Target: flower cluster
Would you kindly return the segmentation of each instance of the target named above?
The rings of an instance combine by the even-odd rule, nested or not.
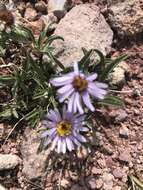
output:
[[[52,144],[51,148],[53,151],[54,147],[58,153],[65,153],[67,149],[70,151],[74,150],[76,146],[80,146],[81,142],[86,142],[86,139],[79,133],[83,131],[87,131],[87,127],[83,127],[83,123],[85,116],[83,116],[84,111],[83,104],[91,111],[95,111],[94,107],[91,100],[91,95],[95,99],[103,99],[107,93],[107,89],[108,85],[107,84],[95,81],[98,78],[96,73],[90,75],[86,75],[79,70],[77,61],[74,64],[74,71],[69,73],[53,79],[50,81],[52,85],[60,88],[57,90],[58,94],[59,102],[67,101],[67,109],[68,110],[64,109],[62,114],[59,113],[59,111],[52,110],[47,114],[45,119],[42,123],[43,126],[46,127],[46,131],[41,136],[48,139],[45,141],[45,145]]]
[[[85,131],[89,130],[87,128],[82,126],[83,120],[84,120],[84,116],[78,115],[80,114],[73,115],[73,113],[68,112],[64,107],[62,115],[58,112],[60,111],[50,110],[49,112],[46,116],[45,120],[43,120],[42,125],[47,129],[42,135],[42,137],[48,137],[46,141],[45,140],[45,145],[47,145],[50,143],[52,143],[51,150],[56,149],[58,153],[62,152],[65,153],[67,148],[70,151],[74,150],[76,146],[80,146],[81,143],[86,142],[86,140],[80,133],[81,131]]]
[[[51,80],[52,85],[58,87],[62,87],[58,89],[59,99],[60,102],[64,102],[66,98],[67,100],[68,98],[68,111],[76,113],[77,111],[81,114],[85,113],[84,112],[82,105],[82,101],[86,107],[92,111],[95,111],[95,109],[91,102],[90,95],[97,99],[104,99],[104,98],[107,93],[107,84],[98,82],[97,81],[95,82],[93,81],[97,78],[97,74],[92,74],[88,76],[87,76],[79,70],[77,62],[75,62],[74,65],[74,72],[72,72],[68,74],[62,76]]]

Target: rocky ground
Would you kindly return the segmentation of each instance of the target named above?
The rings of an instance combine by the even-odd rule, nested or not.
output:
[[[112,0],[92,1],[61,1],[60,5],[55,4],[53,0],[45,1],[18,1],[13,1],[17,7],[16,11],[21,22],[32,29],[35,35],[39,33],[44,25],[51,23],[51,32],[57,35],[64,36],[65,42],[58,41],[54,44],[59,59],[67,65],[74,60],[78,60],[82,55],[81,48],[84,47],[88,49],[97,48],[102,51],[105,55],[111,55],[116,56],[120,54],[127,54],[129,57],[127,61],[120,64],[113,74],[112,79],[113,84],[117,86],[117,94],[122,97],[125,103],[125,107],[121,109],[109,108],[102,108],[93,115],[93,120],[95,124],[95,135],[93,139],[91,147],[87,149],[83,148],[77,151],[77,154],[73,154],[65,157],[60,157],[52,153],[48,150],[37,153],[40,140],[37,132],[38,128],[33,130],[23,124],[14,128],[9,123],[0,123],[0,189],[19,190],[54,190],[58,189],[85,190],[97,189],[106,190],[126,190],[131,189],[129,177],[132,173],[136,177],[143,182],[143,100],[143,39],[143,2],[140,0],[120,0],[116,1]],[[96,119],[98,116],[98,124]],[[1,69],[0,73],[4,72]]]

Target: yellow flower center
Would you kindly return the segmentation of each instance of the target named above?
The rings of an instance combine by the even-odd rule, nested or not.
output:
[[[57,132],[59,136],[66,136],[70,134],[71,132],[71,130],[72,126],[70,122],[65,120],[66,121],[62,121],[57,124]]]
[[[73,86],[77,91],[82,92],[87,89],[88,84],[87,80],[80,77],[81,76],[76,76],[73,81]]]

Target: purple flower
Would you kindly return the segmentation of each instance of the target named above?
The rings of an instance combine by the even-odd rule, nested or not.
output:
[[[51,83],[53,86],[60,87],[58,90],[59,97],[59,101],[62,102],[68,99],[68,111],[71,112],[73,111],[75,114],[78,110],[82,115],[84,111],[83,112],[82,104],[83,104],[92,111],[95,111],[95,109],[91,102],[90,95],[97,99],[104,99],[104,98],[107,93],[107,89],[108,85],[107,84],[95,81],[95,82],[93,81],[97,78],[97,74],[95,73],[88,76],[81,72],[79,70],[77,62],[75,62],[74,65],[74,72],[69,73],[51,80]]]
[[[60,111],[54,110],[50,110],[48,114],[46,116],[45,120],[42,121],[42,126],[46,127],[46,130],[43,132],[42,137],[44,138],[48,137],[47,138],[45,142],[45,146],[48,146],[46,145],[51,144],[51,150],[57,149],[56,150],[58,153],[63,152],[61,153],[66,153],[66,150],[72,151],[73,150],[78,146],[80,146],[82,142],[86,142],[86,140],[80,133],[80,131],[88,131],[88,129],[87,128],[82,126],[83,121],[84,119],[84,115],[78,115],[80,114],[73,115],[75,114],[68,112],[64,107],[62,115],[58,112]]]

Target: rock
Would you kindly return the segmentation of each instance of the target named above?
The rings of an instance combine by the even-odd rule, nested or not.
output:
[[[114,176],[112,174],[108,173],[104,173],[102,177],[103,183],[104,183],[103,188],[105,190],[113,190],[113,184]]]
[[[122,122],[126,120],[128,115],[127,115],[126,111],[122,110],[121,110],[117,112],[117,116],[115,118],[115,122],[117,123]]]
[[[82,187],[77,184],[76,184],[72,186],[70,190],[83,190],[83,187]]]
[[[78,174],[75,172],[69,171],[69,174],[72,181],[78,181]]]
[[[42,19],[41,18],[35,21],[30,22],[27,24],[25,25],[28,27],[32,30],[35,36],[39,36],[40,32],[42,31],[44,27],[44,23]]]
[[[70,180],[69,182],[67,179],[63,178],[61,181],[60,185],[65,188],[67,188],[71,186]]]
[[[0,186],[0,190],[8,190],[6,188],[1,185]]]
[[[125,126],[123,125],[120,129],[119,133],[120,137],[127,138],[129,137],[129,129]]]
[[[37,11],[42,13],[45,14],[47,13],[47,6],[45,2],[44,1],[40,1],[35,4],[35,8]]]
[[[130,36],[135,35],[138,33],[139,33],[143,32],[143,11],[141,6],[141,2],[138,0],[124,0],[123,2],[119,2],[111,5],[109,8],[110,11],[109,12],[108,18],[112,28],[114,28],[120,37],[121,36]]]
[[[102,169],[99,169],[95,167],[93,167],[92,170],[92,174],[97,175],[103,174],[102,173]]]
[[[118,64],[118,65],[113,71],[110,75],[109,77],[110,81],[111,84],[114,85],[120,86],[124,85],[126,81],[125,78],[125,74],[129,72],[129,68],[128,64],[124,61],[123,61]]]
[[[87,148],[83,147],[79,147],[77,150],[77,156],[79,159],[83,159],[87,158],[89,154],[89,150]]]
[[[112,73],[110,75],[110,81],[112,82],[109,82],[113,85],[115,85],[119,86],[124,85],[126,80],[125,79],[125,72],[122,68],[118,67],[116,67]]]
[[[103,183],[102,179],[97,179],[96,182],[96,189],[100,189],[103,185]]]
[[[37,153],[39,145],[40,145],[40,136],[39,136],[37,131],[36,130],[32,130],[27,128],[25,132],[25,138],[21,146],[21,152],[23,160],[23,168],[22,172],[29,180],[36,179],[43,176],[46,170],[45,165],[46,167],[46,163],[49,153],[50,155],[50,150],[48,149],[43,151],[39,153]]]
[[[105,0],[108,4],[109,5],[111,5],[123,2],[125,0]],[[103,0],[103,1],[104,1],[104,0]]]
[[[129,163],[131,160],[131,156],[129,151],[128,150],[124,150],[126,151],[121,152],[119,156],[119,161],[126,163]]]
[[[64,63],[65,66],[68,66],[76,60],[77,61],[81,59],[83,55],[82,49],[83,47],[87,49],[87,50],[94,49],[98,49],[103,52],[104,56],[106,53],[110,51],[111,46],[113,37],[113,33],[112,31],[106,22],[103,16],[100,12],[98,7],[97,7],[92,4],[81,4],[71,9],[60,22],[57,27],[54,33],[56,35],[62,36],[64,39],[64,41],[58,40],[53,43],[54,48],[56,49],[55,52],[57,55],[60,61]]]
[[[115,168],[113,171],[113,176],[116,178],[121,179],[123,177],[124,173],[123,173],[121,168]]]
[[[116,186],[112,189],[117,190],[121,190],[121,187],[120,186]]]
[[[56,29],[57,25],[57,21],[58,22],[56,15],[55,17],[54,14],[50,13],[52,14],[44,15],[42,15],[41,18],[43,21],[45,26],[49,26],[49,30],[51,30],[51,31]]]
[[[19,164],[20,164],[21,159],[16,155],[8,154],[0,154],[0,171],[11,169],[13,169]]]
[[[32,21],[36,20],[37,16],[37,14],[36,10],[30,7],[29,7],[27,8],[26,8],[24,16],[24,18],[30,21]]]
[[[26,11],[26,6],[24,2],[20,2],[17,8],[20,14],[23,15],[24,15],[25,9]]]
[[[96,189],[96,179],[94,178],[89,178],[87,182],[90,189]]]
[[[57,18],[61,19],[66,13],[69,8],[70,6],[71,8],[72,2],[71,0],[49,0],[48,3],[48,13],[49,13],[53,12]]]

